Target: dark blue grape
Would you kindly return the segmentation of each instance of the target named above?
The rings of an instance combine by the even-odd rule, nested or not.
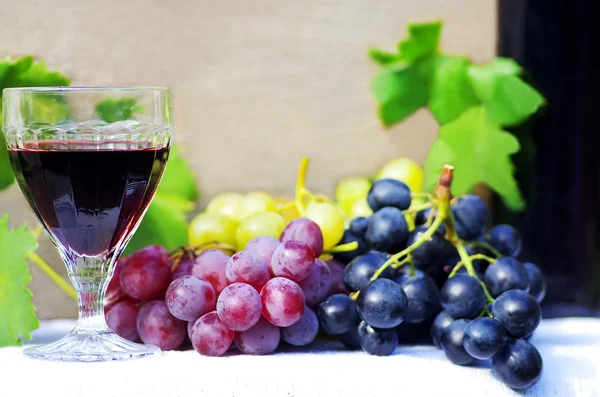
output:
[[[391,253],[395,253],[400,251],[406,246],[406,242],[409,234],[408,225],[401,210],[393,207],[386,207],[377,211],[369,218],[367,230],[365,234],[365,240],[370,247],[376,250]]]
[[[382,179],[374,182],[367,196],[367,200],[369,205],[373,211],[377,211],[385,207],[394,207],[400,210],[405,210],[409,208],[411,203],[411,196],[410,188],[404,183],[400,181],[392,179]]]
[[[370,281],[370,279],[374,274],[387,260],[387,256],[373,251],[357,257],[350,262],[346,267],[344,271],[344,286],[350,291],[358,291],[365,287]],[[383,278],[392,278],[394,273],[390,266],[385,270],[381,276]]]
[[[360,293],[357,300],[358,312],[361,318],[370,325],[377,328],[392,328],[397,326],[403,321],[405,312],[408,307],[408,299],[402,287],[397,283],[388,279],[377,279],[366,286]]]
[[[453,317],[458,318],[474,318],[480,313],[484,306],[485,302],[485,295],[482,286],[478,280],[466,274],[458,274],[453,277],[448,279],[440,291],[440,301],[442,306],[446,312]]]
[[[481,254],[485,255],[489,257],[494,257],[493,253],[489,251],[485,248],[481,246],[477,245],[467,245],[466,250],[469,256],[475,255],[477,254]],[[484,274],[490,263],[484,259],[473,259],[472,262],[474,269],[479,273]]]
[[[511,290],[504,293],[497,298],[492,306],[492,314],[494,318],[504,325],[509,335],[516,338],[520,338],[525,337],[533,333],[541,321],[541,311],[538,302],[530,295],[526,292],[521,290]]]
[[[421,225],[425,225],[429,219],[430,217],[431,211],[434,211],[434,215],[437,211],[435,207],[431,207],[424,210],[418,212],[415,217],[415,225],[419,226]],[[436,232],[441,234],[443,236],[445,233],[445,225],[442,221],[442,224],[437,228]],[[431,216],[431,223],[435,219],[435,215]]]
[[[463,338],[465,329],[469,323],[469,320],[463,319],[458,319],[453,322],[444,329],[441,336],[440,345],[449,360],[455,364],[462,365],[467,365],[472,363],[476,360],[469,354],[468,354],[463,345]]]
[[[358,335],[361,348],[366,352],[373,355],[382,356],[388,356],[392,354],[398,345],[398,341],[396,331],[394,328],[384,329],[373,328],[363,320],[358,327]]]
[[[443,332],[451,323],[456,320],[446,312],[442,310],[435,318],[432,324],[430,331],[432,341],[434,345],[441,348],[440,344],[441,338]]]
[[[430,331],[433,321],[433,317],[430,318],[418,323],[408,323],[405,321],[399,325],[396,329],[398,337],[398,344],[431,344],[432,342]]]
[[[406,273],[399,276],[396,281],[403,289],[408,299],[408,307],[404,315],[404,321],[410,323],[419,323],[431,317],[441,310],[439,299],[439,291],[433,279],[428,275],[418,270],[416,275],[412,277]]]
[[[516,257],[520,254],[522,247],[522,240],[520,235],[514,227],[506,224],[501,224],[495,226],[489,230],[486,236],[486,240],[497,250],[504,255]]]
[[[512,257],[506,256],[498,259],[486,269],[483,279],[489,291],[494,298],[509,290],[518,289],[523,290],[527,290],[529,286],[529,278],[526,270],[522,263]]]
[[[542,302],[545,296],[546,292],[546,283],[544,278],[539,268],[531,263],[525,263],[524,266],[527,272],[529,280],[529,294],[533,296],[538,302]]]
[[[354,250],[345,252],[337,253],[333,256],[338,260],[346,264],[358,256],[364,254],[368,248],[366,243],[363,238],[356,235],[350,230],[345,230],[342,239],[338,244],[344,244],[354,242],[358,242],[358,247]]]
[[[541,376],[543,365],[541,356],[535,347],[526,341],[521,339],[509,340],[503,350],[492,359],[492,375],[512,389],[524,389],[532,386],[538,382]]]
[[[412,252],[412,260],[415,265],[421,268],[430,265],[440,263],[443,259],[445,247],[445,240],[443,235],[439,233],[434,233],[433,236],[428,239]],[[423,234],[429,229],[425,226],[417,226],[410,234],[408,239],[407,246],[413,245],[417,241],[422,238]]]
[[[507,336],[506,331],[503,325],[497,321],[488,317],[481,317],[470,322],[466,327],[463,339],[463,345],[466,351],[474,358],[484,360],[494,357],[505,345]]]
[[[488,210],[486,205],[478,196],[472,195],[468,195],[463,198],[459,199],[457,203],[452,206],[452,212],[454,217],[456,230],[457,233],[460,238],[466,241],[475,240],[483,234],[487,227],[488,221]]]
[[[334,294],[320,304],[317,313],[318,320],[321,326],[326,333],[333,335],[340,335],[349,331],[352,327],[356,327],[360,320],[358,315],[356,302],[346,295],[342,294]]]
[[[358,326],[352,327],[346,332],[340,336],[340,341],[349,349],[355,350],[361,348],[358,333]]]
[[[358,236],[363,237],[366,232],[368,223],[368,218],[362,217],[357,217],[352,220],[350,224],[350,229],[354,234]]]

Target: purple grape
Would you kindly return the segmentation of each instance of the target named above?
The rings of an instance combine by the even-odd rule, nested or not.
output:
[[[183,276],[174,280],[169,286],[166,293],[165,301],[169,310],[172,315],[181,320],[188,321],[194,321],[207,312],[214,310],[216,302],[216,298],[214,289],[210,283],[192,276]]]
[[[155,246],[149,246],[134,253],[128,257],[126,262],[120,272],[120,284],[123,291],[129,296],[139,300],[150,300],[159,296],[168,286],[172,279],[172,273],[170,267],[170,261],[166,251],[163,247]]]
[[[242,283],[233,283],[225,288],[219,296],[217,303],[217,312],[220,318],[227,327],[235,331],[245,331],[257,323],[261,316],[262,312],[262,304],[260,295],[255,288],[248,284]]]
[[[226,264],[230,257],[218,249],[210,249],[205,251],[204,251],[196,258],[193,266],[191,275],[203,280],[208,281],[213,287],[217,296],[218,296],[225,287],[229,284],[225,275]]]
[[[192,274],[192,270],[195,263],[195,258],[191,258],[182,261],[179,263],[173,272],[173,280],[183,276],[190,275]]]
[[[305,307],[305,299],[302,290],[298,284],[288,279],[280,277],[270,279],[260,292],[263,309],[263,315],[268,321],[277,326],[286,327],[293,325],[302,317]]]
[[[217,312],[212,311],[204,315],[197,320],[192,327],[190,338],[194,349],[200,354],[208,356],[220,356],[227,352],[233,341],[235,332],[225,326],[218,316]]]
[[[242,352],[246,354],[261,355],[269,354],[276,350],[279,344],[281,335],[278,327],[272,324],[263,318],[260,318],[258,322],[248,330],[241,332],[237,332],[234,339],[236,347]]]
[[[279,277],[284,277],[296,282],[302,281],[310,275],[315,263],[315,256],[311,248],[306,244],[300,241],[291,240],[284,242],[277,248],[273,254],[272,260],[273,274]]]
[[[319,259],[315,259],[315,264],[311,273],[307,278],[299,282],[299,284],[303,291],[305,296],[306,305],[312,308],[316,307],[322,300],[326,298],[331,287],[331,272],[327,264]]]
[[[319,326],[317,317],[311,309],[306,307],[303,315],[300,320],[291,326],[287,327],[281,329],[281,336],[284,341],[294,346],[304,346],[309,344],[314,341],[318,332]]]
[[[263,259],[267,264],[270,273],[272,273],[272,266],[271,261],[273,254],[274,250],[282,243],[274,237],[268,236],[260,236],[254,238],[248,242],[244,250],[250,253]]]
[[[140,338],[144,343],[158,346],[162,350],[173,350],[178,348],[185,340],[186,328],[185,322],[174,317],[169,311],[165,302],[158,300],[145,303],[141,308],[137,317],[136,325]]]
[[[240,282],[250,284],[258,291],[269,281],[270,275],[268,267],[265,261],[259,257],[245,251],[241,251],[233,255],[227,262],[225,271],[226,277],[229,283]]]
[[[110,329],[123,338],[132,341],[136,341],[139,337],[136,324],[136,320],[139,310],[137,304],[129,301],[122,301],[117,303],[110,309],[106,315],[106,322]]]
[[[280,237],[281,242],[290,241],[300,241],[308,245],[312,250],[315,256],[318,257],[323,253],[323,237],[322,232],[317,223],[307,218],[300,217],[293,220],[284,228]]]
[[[344,273],[345,265],[341,262],[335,259],[332,259],[326,262],[330,270],[331,276],[331,281],[330,290],[327,295],[329,296],[338,293],[345,294],[349,293],[344,284]]]

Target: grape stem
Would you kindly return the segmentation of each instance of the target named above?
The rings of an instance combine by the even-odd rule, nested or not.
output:
[[[308,157],[302,157],[299,166],[297,176],[295,194],[295,203],[297,207],[300,214],[303,214],[305,210],[305,197],[313,197],[312,193],[305,188],[306,177],[309,161]]]
[[[331,253],[331,254],[335,253],[339,253],[353,251],[357,249],[358,247],[358,242],[354,241],[348,243],[337,245],[326,251],[326,253]]]
[[[497,258],[505,256],[496,249],[490,244],[486,242],[482,241],[475,241],[471,243],[470,244],[476,247],[481,247],[491,252]]]
[[[411,192],[411,198],[428,198],[426,199],[431,200],[435,197],[429,193],[423,192]]]
[[[67,282],[44,260],[35,252],[31,252],[26,255],[29,260],[35,264],[56,284],[68,295],[75,300],[77,300],[77,294],[72,286]]]
[[[392,269],[397,269],[407,264],[411,261],[412,257],[411,256],[407,256],[407,257],[400,261],[395,263],[392,265]]]
[[[485,255],[481,254],[475,254],[468,257],[472,260],[485,260],[489,262],[490,263],[494,263],[495,259]],[[461,259],[457,264],[452,270],[450,274],[449,273],[449,278],[453,277],[457,272],[459,269],[463,267],[464,263]]]
[[[428,202],[412,207],[412,206],[407,210],[403,212],[406,214],[411,214],[416,213],[421,211],[432,207],[433,205],[433,203],[432,202]]]

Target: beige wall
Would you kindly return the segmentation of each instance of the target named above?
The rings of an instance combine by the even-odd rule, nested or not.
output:
[[[263,189],[275,193],[291,193],[297,160],[304,154],[312,159],[308,185],[316,190],[331,193],[337,180],[348,175],[372,173],[386,160],[399,156],[409,156],[422,163],[437,127],[427,112],[421,112],[404,124],[386,132],[379,126],[369,88],[369,81],[376,69],[366,56],[368,46],[392,47],[403,36],[407,22],[439,18],[446,20],[442,45],[446,51],[469,54],[477,61],[486,61],[495,54],[495,0],[173,0],[52,0],[2,0],[0,56],[11,54],[36,54],[54,68],[64,71],[78,85],[163,85],[172,87],[176,98],[176,142],[183,145],[183,151],[195,170],[205,198],[225,190]],[[34,268],[33,297],[41,317],[67,316],[75,314],[75,305]],[[14,224],[26,221],[33,226],[35,222],[17,187],[0,194],[0,213],[8,211]],[[44,237],[40,253],[65,274],[56,254]]]

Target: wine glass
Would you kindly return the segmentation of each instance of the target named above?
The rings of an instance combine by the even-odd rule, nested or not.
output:
[[[58,250],[78,295],[79,316],[74,329],[62,339],[48,345],[28,347],[23,354],[34,358],[65,361],[96,361],[123,360],[156,354],[161,351],[155,346],[137,344],[121,338],[108,328],[104,315],[104,294],[113,273],[116,261],[135,231],[152,199],[163,173],[169,153],[170,139],[173,127],[170,90],[158,87],[37,87],[33,88],[12,88],[3,90],[3,131],[6,138],[10,160],[18,184],[41,225]]]

